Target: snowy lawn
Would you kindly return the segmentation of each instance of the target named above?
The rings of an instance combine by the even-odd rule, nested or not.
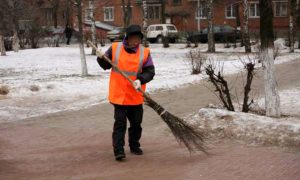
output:
[[[89,55],[92,49],[86,48],[88,70],[90,75],[84,79],[80,75],[81,70],[79,49],[76,45],[68,47],[31,49],[27,50],[22,50],[17,53],[11,52],[7,52],[7,56],[0,56],[0,85],[4,85],[8,87],[10,91],[7,95],[0,95],[0,122],[13,121],[58,111],[74,109],[81,109],[103,102],[107,102],[106,97],[108,93],[109,71],[103,71],[98,65],[96,61],[96,57]],[[171,44],[171,48],[163,49],[162,45],[154,44],[151,47],[151,52],[156,68],[156,75],[154,80],[148,84],[148,91],[152,92],[165,89],[175,88],[198,82],[206,76],[202,75],[191,75],[186,56],[190,49],[186,49],[184,44]],[[248,59],[246,55],[242,54],[244,48],[232,48],[224,49],[224,44],[217,44],[217,49],[218,53],[210,55],[212,59],[220,64],[224,65],[224,73],[227,74],[235,73],[242,70],[243,64],[239,61],[239,56],[244,59]],[[299,53],[286,53],[289,51],[283,46],[281,49],[282,54],[277,58],[276,63],[281,63],[299,58]],[[207,44],[200,44],[200,48],[203,52],[207,50]],[[108,45],[101,49],[105,50],[110,46]]]

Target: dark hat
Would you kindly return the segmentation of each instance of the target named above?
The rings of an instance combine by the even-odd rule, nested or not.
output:
[[[125,33],[126,31],[126,40],[129,36],[134,35],[140,35],[142,40],[143,38],[143,34],[141,30],[141,27],[138,25],[132,24],[134,25],[131,25],[127,27]]]

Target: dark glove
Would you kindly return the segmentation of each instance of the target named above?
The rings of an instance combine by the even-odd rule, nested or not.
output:
[[[97,61],[100,67],[105,70],[109,69],[113,66],[111,64],[107,62],[104,58],[97,57]]]

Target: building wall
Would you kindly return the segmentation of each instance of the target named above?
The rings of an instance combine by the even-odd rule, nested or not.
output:
[[[188,9],[190,13],[190,15],[186,17],[174,17],[172,21],[178,28],[178,29],[186,31],[187,30],[196,31],[198,28],[198,24],[195,13],[196,13],[197,7],[197,1],[190,1],[186,0],[182,2],[183,9]],[[232,3],[239,2],[241,1],[233,0],[216,0],[214,6],[214,24],[219,25],[227,24],[232,26],[235,27],[237,26],[236,18],[232,19],[230,18],[226,18],[226,6]],[[289,20],[288,16],[284,17],[274,17],[274,29],[277,30],[283,30],[283,29],[287,30],[289,25]],[[251,18],[250,16],[249,21],[249,26],[250,30],[258,30],[259,28],[260,18]],[[243,8],[242,4],[239,4],[239,10],[240,22],[242,26],[243,20]],[[200,19],[200,28],[202,29],[207,27],[207,20],[205,19]],[[254,1],[257,2],[259,1]]]
[[[166,0],[166,12],[167,16],[174,25],[181,31],[197,31],[198,27],[198,21],[196,18],[197,4],[197,0],[181,0],[181,4],[177,5],[173,5],[173,0]],[[122,5],[121,0],[100,0],[95,2],[96,10],[95,12],[96,20],[104,22],[119,27],[123,26],[123,18]],[[220,25],[227,24],[236,27],[236,19],[226,18],[226,6],[233,3],[242,2],[238,0],[215,0],[214,7],[214,24]],[[132,18],[131,23],[138,24],[142,25],[143,18],[143,14],[141,4],[136,3],[138,0],[131,0],[132,10]],[[289,17],[274,17],[274,30],[287,30],[289,23]],[[104,7],[114,7],[114,21],[104,21]],[[255,31],[259,30],[259,18],[249,18],[249,26],[250,30]],[[243,8],[241,3],[239,6],[239,13],[241,26],[243,22]],[[202,29],[207,27],[207,19],[200,19],[200,28]],[[161,23],[161,19],[148,19],[148,25],[153,24]],[[251,2],[258,2],[258,0],[248,0]],[[86,5],[88,0],[85,0],[85,5]],[[150,1],[155,4],[155,0]],[[150,0],[147,0],[148,3]]]
[[[170,19],[171,23],[175,24],[178,29],[182,31],[197,31],[198,27],[196,16],[197,6],[197,0],[181,0],[181,4],[177,5],[173,5],[173,0],[165,0],[166,4],[165,6],[167,17]],[[123,26],[123,21],[122,0],[94,0],[95,10],[95,17],[97,21],[105,22],[105,23],[120,27]],[[227,5],[232,3],[241,2],[240,0],[215,0],[214,7],[214,23],[219,25],[224,24],[228,24],[234,27],[236,26],[236,19],[230,19],[226,18],[225,10]],[[140,0],[131,0],[132,12],[132,16],[131,23],[138,24],[142,25],[143,17],[143,13],[141,3],[136,3]],[[51,4],[49,0],[44,0],[42,5],[39,8],[39,12],[33,12],[39,14],[37,19],[41,25],[45,26],[54,25],[53,20],[47,21],[45,14],[45,8],[51,8]],[[60,0],[60,3],[58,13],[58,26],[64,27],[66,24],[66,20],[65,13],[68,5],[66,0]],[[287,30],[289,23],[289,17],[274,17],[274,26],[275,30]],[[114,7],[114,21],[104,21],[104,7]],[[77,8],[73,5],[71,5],[70,10],[70,25],[76,27],[78,26],[76,14]],[[250,30],[259,30],[259,18],[249,18],[249,26]],[[89,0],[83,0],[83,19],[85,16],[86,10],[88,7]],[[161,23],[161,18],[157,19],[148,19],[148,25],[153,24]],[[200,28],[202,29],[207,27],[207,23],[206,19],[200,19]],[[239,7],[239,11],[241,23],[243,22],[243,10],[242,3]],[[148,4],[154,4],[159,5],[160,0],[147,0]],[[31,0],[24,0],[35,6],[37,1]],[[258,0],[248,0],[251,2],[258,2]]]

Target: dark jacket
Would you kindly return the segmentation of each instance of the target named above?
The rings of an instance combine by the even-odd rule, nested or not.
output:
[[[64,31],[64,33],[65,33],[67,38],[71,38],[72,34],[72,28],[68,27],[66,27]]]

